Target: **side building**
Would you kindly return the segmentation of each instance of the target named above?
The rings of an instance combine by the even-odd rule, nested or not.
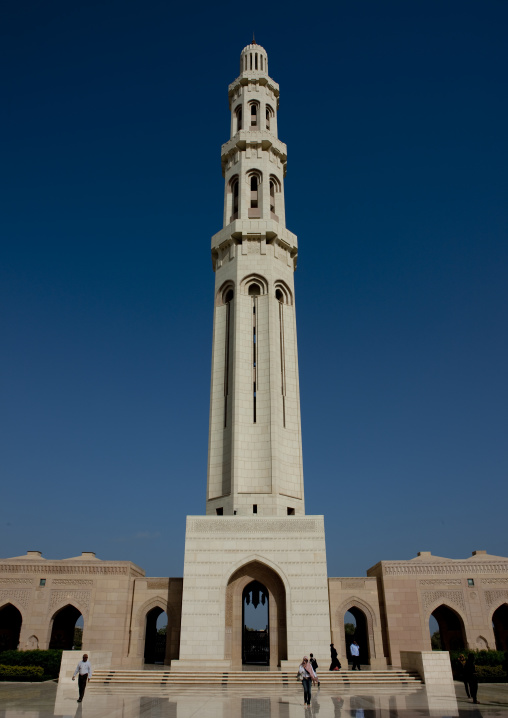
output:
[[[129,561],[102,561],[87,551],[78,557],[61,560],[47,560],[37,551],[30,551],[24,556],[0,560],[0,650],[17,649],[22,650],[56,648],[73,649],[76,622],[83,625],[83,649],[90,651],[112,651],[112,665],[118,667],[136,667],[155,662],[169,664],[180,656],[180,638],[183,578],[146,577],[142,569]],[[328,579],[331,639],[335,644],[344,667],[347,663],[349,638],[344,629],[345,612],[354,615],[363,663],[379,669],[385,665],[400,666],[400,651],[431,651],[429,624],[431,615],[437,620],[443,650],[467,648],[508,650],[508,558],[494,556],[475,550],[470,558],[457,560],[432,556],[429,552],[420,552],[416,558],[403,561],[382,561],[368,570],[366,577],[340,577]],[[164,611],[168,618],[166,635],[159,635],[156,627],[157,619]],[[243,659],[240,654],[230,667],[240,667]],[[326,666],[326,656],[320,657],[320,666]],[[241,616],[235,618],[240,629]]]

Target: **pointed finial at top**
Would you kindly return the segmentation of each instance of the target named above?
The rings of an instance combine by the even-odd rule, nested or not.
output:
[[[255,45],[257,44],[255,40],[255,34],[253,30],[253,39],[252,44]]]

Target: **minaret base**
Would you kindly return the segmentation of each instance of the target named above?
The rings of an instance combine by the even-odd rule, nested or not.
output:
[[[172,670],[200,670],[209,671],[241,669],[244,659],[243,592],[253,580],[264,586],[268,598],[269,636],[265,650],[270,669],[296,670],[303,656],[311,652],[324,664],[329,659],[330,621],[324,523],[323,516],[285,517],[191,516],[187,519],[181,626],[180,660],[172,662]]]

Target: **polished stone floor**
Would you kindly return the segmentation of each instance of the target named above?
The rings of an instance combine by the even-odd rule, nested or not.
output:
[[[260,685],[258,690],[250,686],[221,688],[215,686],[194,688],[116,687],[88,686],[83,703],[77,704],[77,686],[58,686],[53,682],[39,684],[0,683],[0,718],[48,718],[54,716],[85,718],[237,718],[372,718],[423,718],[427,716],[469,718],[508,718],[508,684],[480,684],[478,699],[482,702],[475,706],[466,698],[463,686],[456,683],[455,694],[431,693],[422,686],[416,689],[350,689],[339,692],[331,688],[314,689],[311,708],[303,707],[303,693],[300,685],[286,688],[269,687]]]

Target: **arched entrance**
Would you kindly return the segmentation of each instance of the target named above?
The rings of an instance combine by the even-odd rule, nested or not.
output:
[[[226,592],[225,629],[225,658],[231,659],[233,667],[240,667],[246,658],[248,662],[262,662],[274,667],[280,665],[280,661],[287,658],[286,594],[283,581],[275,571],[260,561],[252,561],[235,571],[229,579]],[[258,633],[257,639],[260,645],[255,651],[249,636],[244,644],[245,607],[253,604],[246,604],[247,596],[251,602],[259,602],[255,610],[266,609],[268,629],[265,635]],[[256,626],[256,630],[262,631],[263,629]],[[250,616],[248,622],[253,622]],[[264,661],[260,660],[263,655]]]
[[[167,615],[161,607],[157,606],[148,611],[146,615],[145,644],[144,655],[144,662],[148,664],[164,663],[166,654],[166,645],[168,625]]]
[[[446,605],[442,604],[433,611],[431,615],[437,622],[439,629],[439,638],[434,630],[433,633],[435,640],[439,640],[442,650],[448,651],[453,650],[463,650],[466,646],[465,633],[462,619],[458,613]],[[429,621],[429,630],[432,631],[432,626]]]
[[[492,617],[492,621],[496,647],[497,650],[506,651],[508,650],[508,604],[503,604],[497,608]]]
[[[75,646],[75,632],[76,624],[81,615],[80,611],[74,606],[69,604],[61,609],[54,615],[49,648],[53,649],[72,650]]]
[[[269,603],[268,592],[265,586],[256,580],[248,584],[243,590],[242,599],[243,614],[242,623],[243,627],[242,646],[242,664],[269,665],[270,650],[269,633]]]
[[[20,633],[22,622],[22,616],[20,612],[16,607],[9,603],[3,606],[0,610],[0,652],[6,650],[15,650],[18,648]]]
[[[345,614],[344,619],[345,647],[348,662],[351,662],[350,644],[356,639],[360,649],[360,664],[365,665],[370,665],[370,653],[367,618],[364,612],[356,606],[351,606]]]

